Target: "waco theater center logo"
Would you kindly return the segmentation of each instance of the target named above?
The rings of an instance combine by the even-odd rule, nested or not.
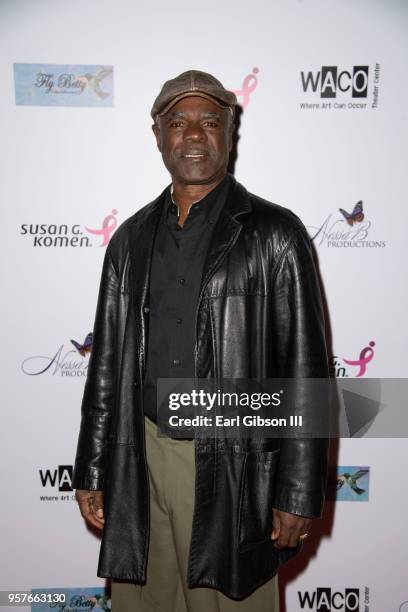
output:
[[[379,99],[380,64],[376,62],[375,66],[363,65],[356,65],[346,68],[325,65],[313,70],[300,71],[300,81],[303,97],[300,103],[300,108],[306,110],[364,110],[377,108]]]
[[[43,493],[40,496],[40,501],[44,502],[67,501],[75,500],[75,496],[73,493],[72,483],[73,469],[73,465],[58,465],[57,467],[52,469],[48,468],[38,470]]]
[[[306,591],[298,591],[298,598],[300,610],[323,612],[339,611],[344,612],[369,612],[369,587],[363,589],[357,588],[347,588],[337,591],[329,587],[317,588],[314,592]]]

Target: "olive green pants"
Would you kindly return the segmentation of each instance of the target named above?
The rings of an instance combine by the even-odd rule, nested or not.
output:
[[[210,588],[199,588],[189,589],[186,582],[195,492],[195,458],[193,441],[157,437],[157,428],[149,419],[145,418],[146,434],[146,449],[150,483],[150,538],[146,585],[142,586],[127,582],[112,581],[112,612],[279,612],[279,599],[277,575],[246,598],[240,601],[235,601]]]

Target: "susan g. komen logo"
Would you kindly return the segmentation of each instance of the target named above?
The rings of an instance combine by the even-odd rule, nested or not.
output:
[[[374,341],[370,341],[368,346],[364,347],[360,352],[358,359],[347,359],[343,358],[343,362],[358,369],[355,375],[356,378],[364,376],[366,373],[368,364],[371,362],[374,356],[374,349],[375,343]]]
[[[319,247],[340,248],[383,248],[387,245],[384,240],[377,240],[371,239],[371,232],[372,222],[367,217],[363,201],[361,199],[349,209],[341,208],[338,209],[339,215],[330,213],[321,224],[316,226],[312,225],[307,226],[311,239]]]
[[[118,209],[113,209],[110,213],[104,216],[99,226],[93,227],[83,226],[76,223],[72,224],[38,223],[25,223],[20,226],[20,234],[30,239],[33,247],[42,248],[85,248],[94,246],[105,247],[107,246],[113,233],[117,226],[117,219]]]
[[[57,350],[49,355],[33,355],[24,359],[21,365],[23,373],[30,376],[39,376],[47,373],[53,376],[58,375],[66,378],[77,377],[86,377],[88,365],[88,358],[92,348],[93,334],[89,332],[82,343],[72,339],[70,341],[72,346],[66,349],[64,344],[60,345]]]
[[[258,78],[259,68],[254,66],[251,73],[245,76],[242,83],[241,87],[238,89],[231,89],[232,92],[236,94],[240,106],[244,109],[249,105],[252,95],[257,88],[258,84]]]
[[[111,214],[108,214],[103,220],[101,228],[91,228],[85,227],[86,231],[92,235],[101,237],[101,241],[100,246],[105,247],[109,243],[112,232],[116,229],[117,223],[116,215],[119,212],[115,209],[113,209]]]
[[[340,358],[336,355],[332,355],[329,360],[329,373],[332,378],[342,378],[351,376],[357,378],[364,377],[367,372],[368,365],[373,360],[375,352],[374,347],[375,347],[375,343],[372,339],[368,344],[360,350],[358,357],[352,358]]]

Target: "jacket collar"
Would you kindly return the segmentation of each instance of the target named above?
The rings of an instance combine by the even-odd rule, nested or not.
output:
[[[242,224],[237,218],[242,214],[251,212],[252,207],[247,190],[231,175],[232,183],[224,206],[214,227],[204,265],[201,282],[199,298],[199,303],[209,281],[221,264],[224,259],[235,243],[242,228]]]
[[[244,213],[248,213],[252,211],[252,207],[248,192],[244,186],[236,180],[234,176],[230,174],[231,182],[230,190],[224,208],[224,212],[234,218]]]
[[[129,249],[133,294],[134,311],[138,322],[141,352],[140,356],[144,365],[145,359],[144,353],[146,342],[145,309],[148,303],[148,295],[150,280],[150,271],[154,241],[166,193],[166,188],[159,196],[135,215],[128,228]],[[231,175],[231,186],[224,206],[214,227],[203,270],[200,289],[200,301],[206,286],[214,273],[234,244],[242,228],[242,224],[237,218],[242,214],[251,212],[252,208],[247,190]]]

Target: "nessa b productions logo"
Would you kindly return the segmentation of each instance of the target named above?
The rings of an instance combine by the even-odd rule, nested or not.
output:
[[[69,247],[73,248],[90,247],[96,245],[102,247],[106,247],[109,242],[112,232],[117,228],[117,210],[113,209],[110,214],[106,215],[103,220],[100,227],[89,227],[78,224],[31,223],[25,223],[20,226],[20,235],[24,236],[31,241],[33,247],[46,248],[65,248]]]
[[[321,247],[338,248],[384,248],[386,244],[385,240],[379,239],[371,239],[372,229],[372,221],[367,215],[363,201],[359,200],[356,204],[347,207],[347,209],[339,208],[338,213],[331,213],[318,225],[308,225],[307,228],[311,238],[317,246]]]
[[[71,493],[73,491],[72,487],[73,465],[59,465],[55,468],[44,468],[38,470],[40,481],[42,488],[46,490],[46,494],[44,491],[40,496],[40,501],[48,502],[53,501],[67,501],[75,499],[75,495]]]
[[[380,63],[371,66],[367,65],[356,65],[345,68],[339,66],[325,65],[313,70],[305,70],[300,72],[300,80],[304,99],[300,103],[300,108],[306,110],[364,110],[378,108],[380,80]]]
[[[86,377],[88,366],[88,357],[92,349],[93,334],[90,331],[82,343],[72,339],[70,341],[72,346],[66,349],[64,344],[60,345],[56,352],[49,355],[33,355],[24,359],[21,365],[23,373],[30,376],[38,376],[44,374],[59,375],[65,378],[76,377]]]
[[[298,591],[298,597],[299,605],[301,610],[311,610],[317,612],[330,612],[334,611],[351,612],[369,612],[369,587],[363,589],[357,588],[346,588],[342,590],[336,590],[328,587],[316,588],[314,592],[306,591]]]

